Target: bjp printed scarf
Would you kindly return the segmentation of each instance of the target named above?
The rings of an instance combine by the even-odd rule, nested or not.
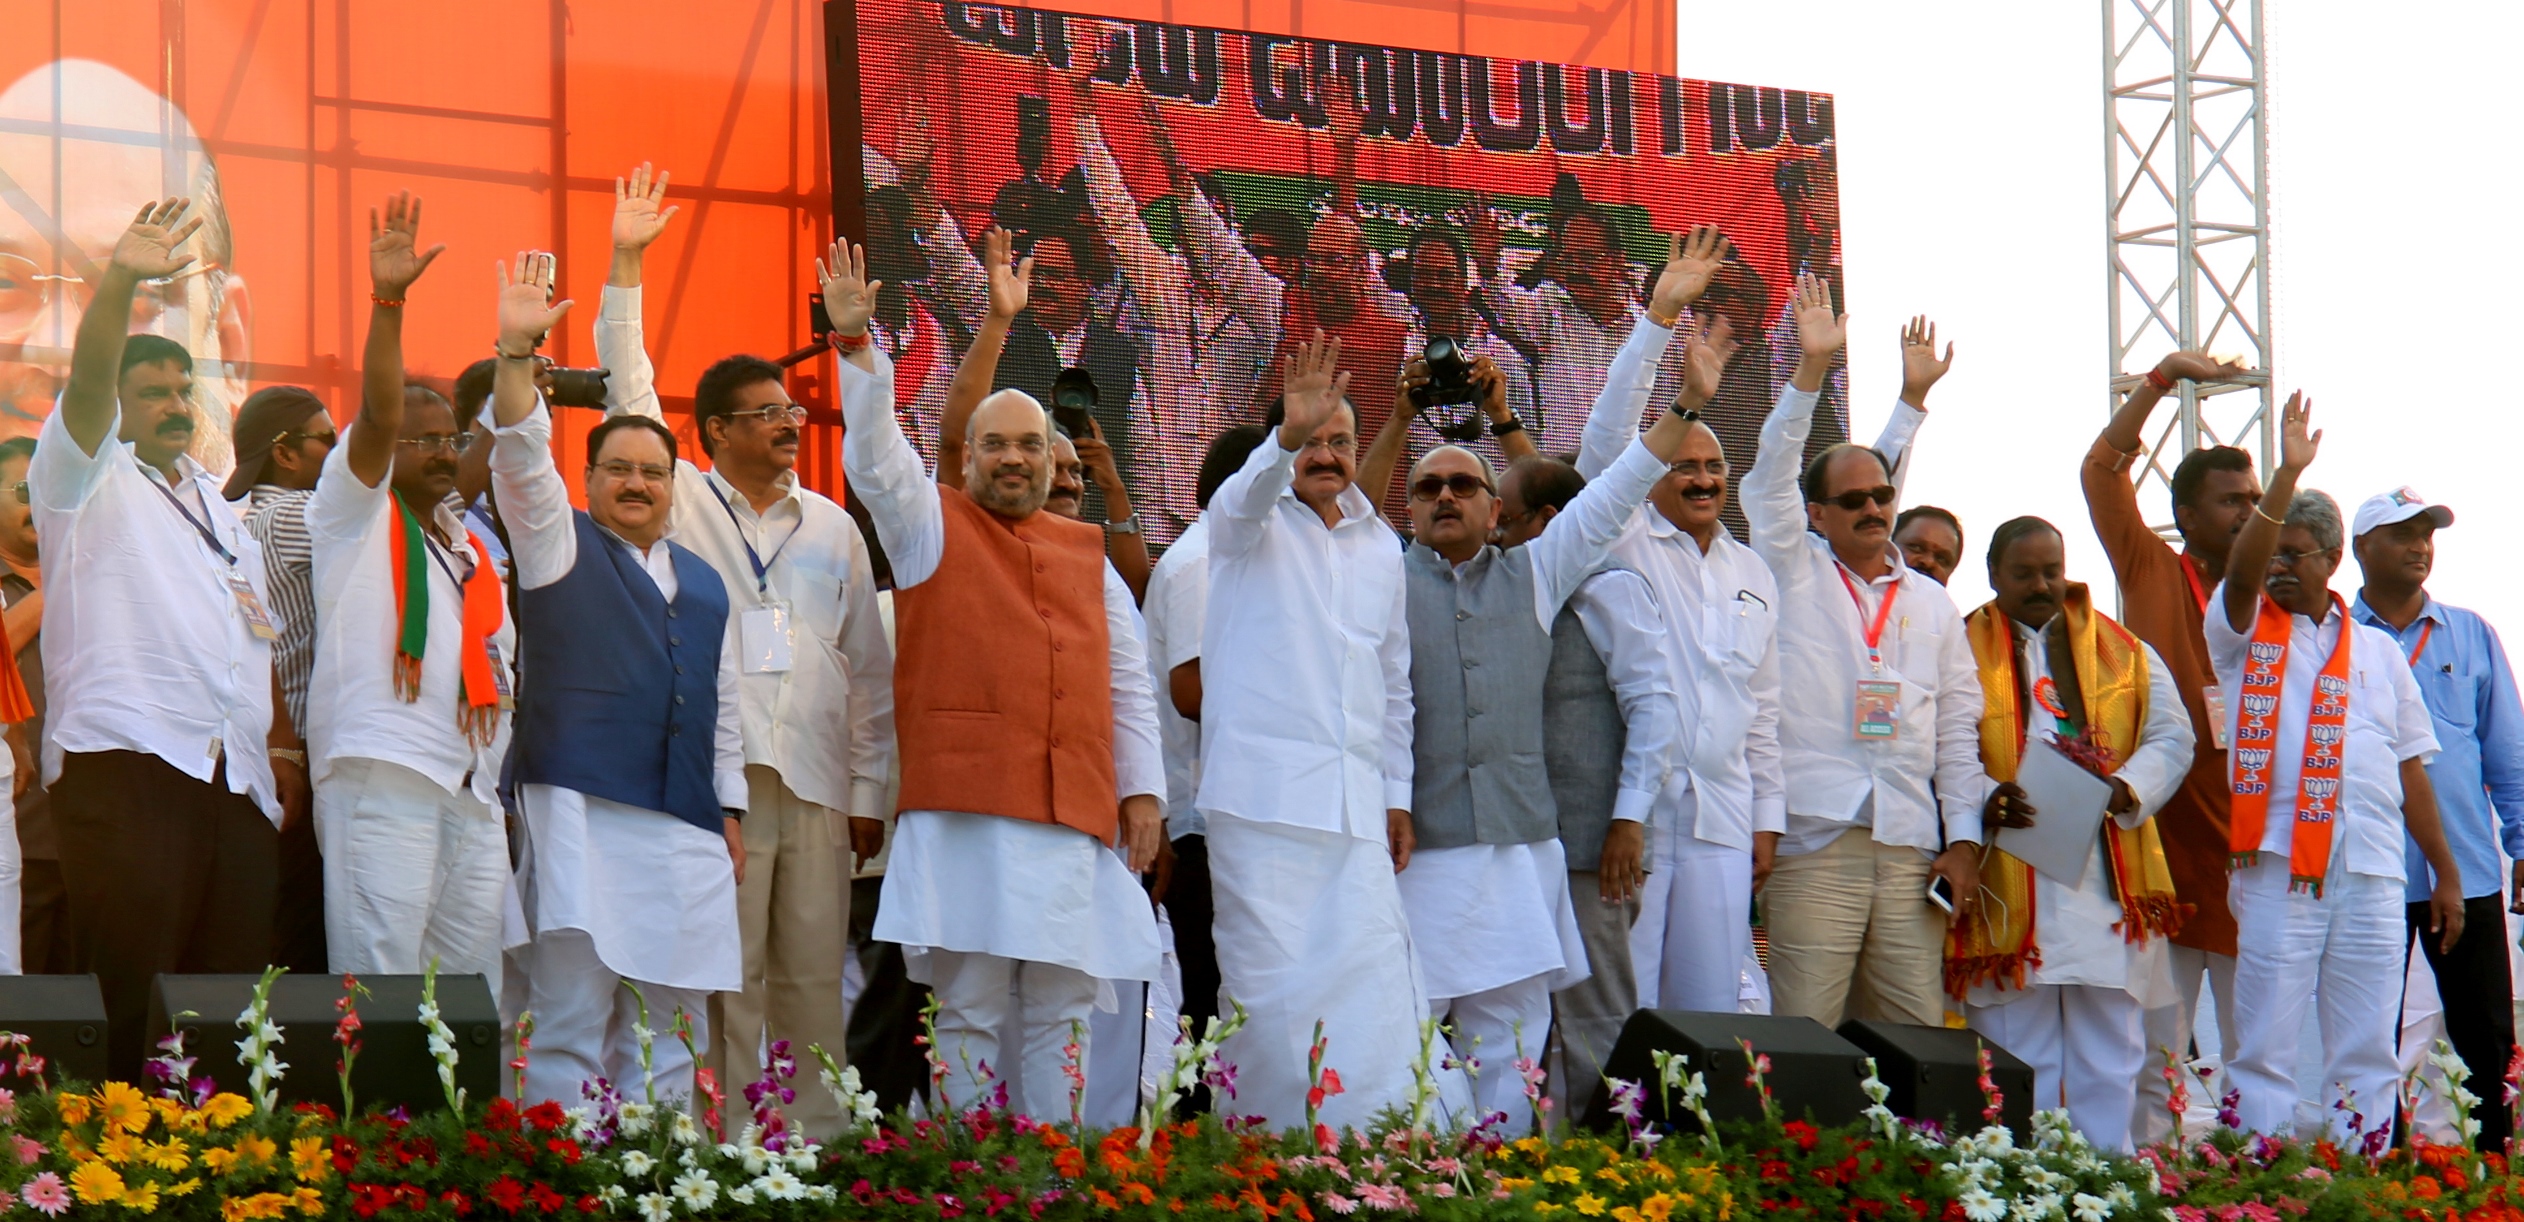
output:
[[[1984,769],[1994,783],[2014,779],[2025,745],[2028,713],[2062,727],[2062,750],[2105,776],[2116,770],[2136,746],[2148,712],[2149,680],[2145,648],[2122,626],[2092,609],[2087,586],[2071,583],[2059,619],[2045,631],[2055,674],[2066,671],[2076,690],[2051,681],[2028,694],[2021,684],[2013,622],[1992,603],[1975,610],[1965,621],[1985,696],[1979,738]],[[2028,971],[2042,964],[2036,928],[2036,889],[2040,884],[2032,867],[2001,849],[1990,848],[1980,865],[1984,897],[1972,916],[1951,926],[1945,976],[1948,993],[1960,999],[1977,983],[2022,989]],[[2124,916],[2114,927],[2131,943],[2174,934],[2192,909],[2178,900],[2154,820],[2129,828],[2107,819],[2103,839],[2114,892]],[[2051,637],[2065,632],[2065,656]],[[2020,707],[2030,693],[2037,707]]]
[[[2283,684],[2292,638],[2292,614],[2265,595],[2260,599],[2248,649],[2231,756],[2230,854],[2236,868],[2256,863],[2270,804],[2271,767],[2277,745]],[[2309,892],[2319,899],[2329,865],[2339,793],[2349,705],[2352,626],[2337,594],[2331,595],[2332,613],[2341,617],[2338,643],[2316,677],[2303,743],[2289,853],[2290,890]]]

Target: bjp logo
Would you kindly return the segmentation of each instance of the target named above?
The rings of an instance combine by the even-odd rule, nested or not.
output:
[[[2284,657],[2285,645],[2278,643],[2253,642],[2249,646],[2249,658],[2255,663],[2267,666],[2276,664]]]

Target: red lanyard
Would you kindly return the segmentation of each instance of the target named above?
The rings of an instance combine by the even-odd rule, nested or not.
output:
[[[1872,623],[1864,632],[1864,642],[1867,648],[1871,666],[1880,671],[1882,667],[1879,643],[1899,588],[1898,580],[1884,595]],[[1836,570],[1863,620],[1865,616],[1863,601],[1846,568],[1836,564]]]
[[[2417,642],[2410,651],[2408,658],[2410,665],[2415,668],[2419,658],[2425,649],[2433,630],[2433,620],[2423,622],[2422,631]]]
[[[2209,600],[2208,592],[2204,590],[2195,570],[2191,557],[2186,552],[2180,559],[2186,581],[2201,611],[2205,615]]]

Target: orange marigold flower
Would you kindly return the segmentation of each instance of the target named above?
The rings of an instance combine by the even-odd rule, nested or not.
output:
[[[2441,1186],[2433,1176],[2421,1175],[2411,1180],[2411,1194],[2419,1199],[2432,1201],[2438,1199],[2441,1193]]]

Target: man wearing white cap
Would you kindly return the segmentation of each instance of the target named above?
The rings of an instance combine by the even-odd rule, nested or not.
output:
[[[2513,994],[2506,948],[2499,841],[2509,857],[2524,858],[2524,708],[2498,634],[2478,614],[2438,602],[2424,589],[2433,562],[2433,534],[2454,522],[2453,512],[2405,488],[2367,498],[2355,513],[2352,537],[2364,580],[2352,612],[2355,621],[2394,636],[2415,673],[2440,750],[2427,767],[2447,840],[2459,871],[2466,918],[2464,935],[2446,950],[2433,938],[2420,939],[2437,981],[2450,1043],[2478,1077],[2499,1075],[2510,1061],[2514,1044]],[[2512,1112],[2500,1092],[2491,1089],[2474,1109],[2480,1150],[2502,1150],[2512,1130]],[[2406,862],[2412,922],[2424,922],[2433,873],[2413,845]],[[2524,887],[2524,863],[2518,863],[2516,881]]]

